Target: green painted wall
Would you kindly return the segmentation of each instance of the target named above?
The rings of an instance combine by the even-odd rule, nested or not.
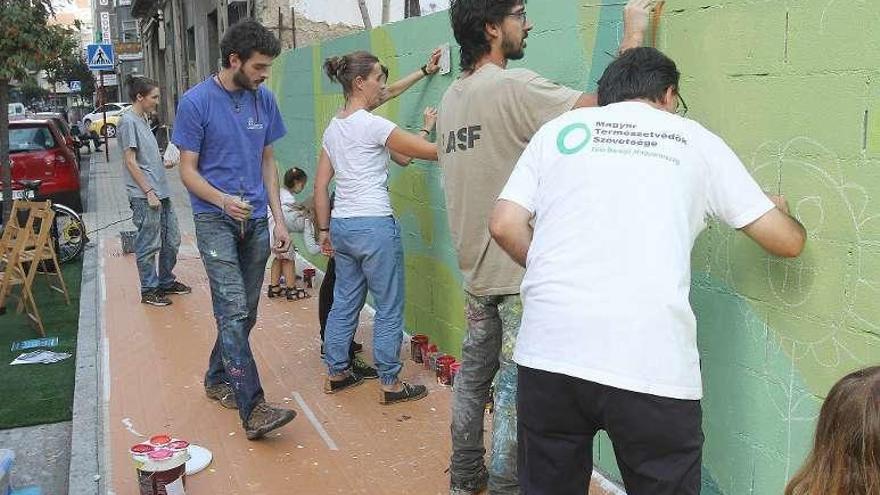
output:
[[[880,10],[874,0],[724,0],[720,1],[674,0],[668,1],[656,32],[649,37],[678,63],[683,75],[682,92],[694,118],[725,138],[768,191],[782,191],[809,232],[808,246],[800,259],[784,261],[765,256],[745,236],[714,224],[700,238],[693,254],[694,282],[691,300],[697,312],[705,389],[704,494],[778,494],[808,452],[820,403],[832,383],[845,373],[880,360],[880,199],[871,196],[880,186]],[[371,49],[390,67],[392,79],[418,68],[434,45],[452,40],[446,13],[400,23],[282,55],[276,63],[271,85],[278,97],[290,133],[277,147],[282,168],[299,165],[313,172],[322,131],[341,101],[340,88],[324,78],[319,68],[326,57],[358,49]],[[407,289],[406,325],[409,332],[427,333],[448,352],[458,352],[464,325],[459,273],[449,240],[440,175],[434,165],[419,162],[407,169],[394,168],[391,178],[392,201],[405,230]],[[529,3],[529,17],[535,24],[523,64],[565,85],[592,90],[615,49],[621,32],[621,2],[593,0],[558,0]],[[422,107],[437,104],[455,74],[425,81],[378,112],[405,127],[419,129]],[[610,445],[605,437],[595,446],[599,468],[617,476]]]

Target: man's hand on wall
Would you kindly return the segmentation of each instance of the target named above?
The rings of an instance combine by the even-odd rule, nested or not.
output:
[[[788,204],[786,199],[784,195],[774,195],[768,194],[769,198],[779,210],[788,215],[790,215]]]
[[[624,39],[620,46],[620,53],[631,48],[641,46],[644,38],[644,34],[648,26],[651,8],[658,0],[629,0],[624,9]]]

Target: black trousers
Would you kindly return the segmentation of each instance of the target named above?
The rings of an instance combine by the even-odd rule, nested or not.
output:
[[[519,366],[517,407],[518,421],[518,470],[521,493],[529,495],[582,495],[587,493],[593,462],[592,456],[594,435],[601,429],[609,434],[628,495],[699,495],[701,483],[701,455],[704,436],[701,427],[702,410],[699,401],[674,399],[623,390],[555,373]]]
[[[335,286],[336,277],[335,268],[335,258],[330,256],[326,269],[322,283],[319,291],[318,312],[320,327],[320,333],[322,345],[324,341],[324,337],[328,316],[333,304],[334,297],[333,293]],[[350,346],[349,355],[350,360],[354,360],[355,354]]]

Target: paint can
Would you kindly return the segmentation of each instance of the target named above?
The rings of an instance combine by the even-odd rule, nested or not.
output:
[[[189,444],[185,441],[174,439],[167,435],[155,435],[149,442],[134,445],[129,450],[135,465],[138,478],[139,495],[185,495],[185,483],[186,461],[190,458],[187,449]]]
[[[436,374],[439,385],[451,385],[451,365],[456,361],[454,357],[449,355],[443,355],[437,358],[437,370]]]
[[[431,369],[431,365],[430,361],[431,353],[436,353],[438,349],[435,344],[423,344],[421,348],[422,358],[422,363],[426,369]]]
[[[450,365],[450,381],[449,385],[454,386],[456,378],[461,368],[461,362],[455,362]]]
[[[313,268],[303,268],[303,276],[304,282],[307,288],[313,288],[313,279],[316,274],[316,270]]]
[[[432,372],[436,372],[436,359],[442,355],[439,351],[428,352],[426,363],[425,361],[425,368]]]
[[[422,345],[427,344],[429,340],[428,337],[422,334],[417,334],[412,336],[410,340],[411,348],[411,358],[414,362],[418,363],[422,363],[421,349]]]

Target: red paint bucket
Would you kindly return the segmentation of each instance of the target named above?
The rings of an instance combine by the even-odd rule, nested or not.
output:
[[[451,385],[451,366],[455,361],[455,357],[448,355],[444,355],[437,358],[437,375],[438,383],[445,385]]]
[[[434,344],[423,344],[421,347],[421,353],[422,363],[428,370],[430,365],[429,359],[432,352],[437,352],[437,346]]]
[[[414,362],[418,363],[422,363],[421,347],[427,344],[429,340],[427,336],[420,334],[416,334],[411,337],[411,358]]]
[[[313,288],[313,283],[312,281],[316,274],[316,270],[313,268],[303,268],[303,278],[305,283],[308,288]]]
[[[188,442],[174,439],[167,435],[158,435],[151,438],[149,443],[136,444],[129,449],[136,467],[140,495],[185,495],[185,485],[186,461],[190,458],[187,450]]]
[[[455,380],[459,372],[461,367],[461,363],[459,362],[455,362],[450,365],[450,385],[454,386]]]

